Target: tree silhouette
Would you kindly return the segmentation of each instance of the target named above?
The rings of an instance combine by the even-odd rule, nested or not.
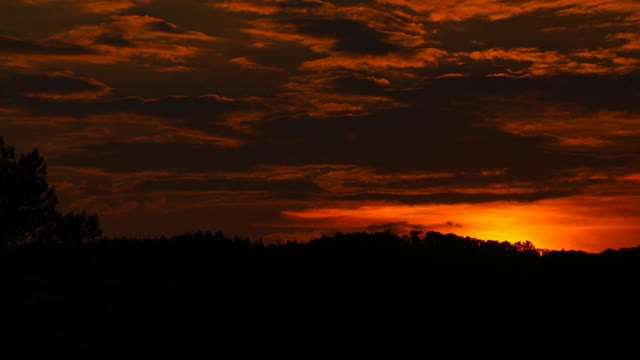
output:
[[[86,241],[94,239],[103,234],[100,228],[97,214],[87,214],[84,210],[80,213],[69,213],[63,216],[59,216],[50,234],[45,237],[49,242],[69,245],[74,246],[78,246]]]
[[[101,234],[96,215],[78,214],[71,213],[64,216],[57,212],[55,208],[58,201],[55,191],[55,187],[49,185],[47,181],[47,166],[44,159],[36,148],[30,153],[16,156],[15,148],[5,144],[4,138],[0,136],[0,250],[5,250],[21,243],[43,241],[70,242],[77,243],[89,238],[95,238]]]
[[[46,179],[47,169],[44,159],[39,153],[37,149],[28,154],[22,154],[16,158],[15,147],[5,145],[4,138],[0,137],[0,235],[0,246],[5,249],[23,240],[28,240],[44,233],[55,216],[55,208],[57,201],[54,187],[49,186]]]

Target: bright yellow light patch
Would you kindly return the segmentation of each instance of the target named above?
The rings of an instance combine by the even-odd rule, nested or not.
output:
[[[354,208],[312,209],[296,212],[284,212],[285,216],[305,222],[310,222],[328,229],[340,229],[346,231],[357,231],[374,225],[400,222],[423,225],[430,230],[438,231],[489,240],[512,241],[532,241],[537,247],[552,249],[571,249],[598,252],[608,248],[634,247],[640,245],[640,239],[635,235],[640,228],[640,204],[638,197],[581,197],[545,200],[530,203],[508,202],[497,202],[473,204],[423,205],[418,206],[379,204]]]

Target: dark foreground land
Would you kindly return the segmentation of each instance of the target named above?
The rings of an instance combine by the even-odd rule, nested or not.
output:
[[[425,236],[401,237],[386,233],[337,235],[307,244],[264,246],[241,239],[201,233],[170,239],[139,241],[110,239],[75,247],[21,247],[0,255],[2,350],[5,359],[31,358],[40,355],[63,355],[69,359],[205,359],[355,359],[502,358],[515,359],[600,357],[605,358],[636,358],[640,350],[639,294],[640,248],[595,253],[539,251],[528,244],[485,242],[434,233]]]

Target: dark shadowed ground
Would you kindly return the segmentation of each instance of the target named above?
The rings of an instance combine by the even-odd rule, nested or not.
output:
[[[385,232],[372,234],[350,234],[320,239],[308,244],[292,244],[270,247],[212,234],[188,234],[178,238],[149,241],[105,240],[74,248],[20,247],[1,255],[3,351],[17,354],[13,358],[60,355],[73,359],[173,359],[186,358],[253,359],[259,358],[322,359],[348,358],[359,359],[477,358],[481,356],[514,359],[603,357],[622,358],[637,351],[638,315],[637,276],[640,272],[640,248],[596,253],[540,251],[525,244],[513,245],[432,233],[423,237],[403,238]]]

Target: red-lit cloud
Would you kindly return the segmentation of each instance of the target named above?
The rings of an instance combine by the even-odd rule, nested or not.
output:
[[[9,66],[25,68],[45,67],[66,62],[74,62],[106,65],[130,61],[138,62],[143,65],[155,65],[160,72],[178,68],[185,68],[184,61],[198,55],[203,50],[198,44],[219,40],[200,32],[183,30],[171,23],[161,19],[148,16],[126,15],[127,16],[113,15],[109,21],[94,25],[82,25],[64,32],[53,34],[46,39],[29,40],[0,35],[0,46],[8,47],[9,53],[0,56]],[[165,66],[159,64],[172,64]]]
[[[634,237],[640,209],[636,206],[640,169],[640,91],[640,3],[634,0],[472,0],[464,1],[374,0],[362,1],[300,0],[182,1],[176,0],[25,0],[0,2],[0,135],[23,152],[36,146],[45,154],[64,209],[99,211],[107,234],[144,236],[204,229],[275,240],[291,236],[301,240],[333,231],[433,230],[501,240],[530,240],[542,247],[592,250],[640,244]]]
[[[235,57],[237,58],[230,59],[229,62],[237,65],[246,69],[260,70],[267,71],[281,71],[281,69],[274,67],[257,64],[246,57]]]
[[[471,0],[467,1],[445,0],[435,2],[416,0],[375,0],[380,3],[401,6],[426,15],[430,21],[436,22],[453,21],[459,22],[475,18],[484,18],[490,20],[499,20],[527,13],[545,10],[553,11],[559,16],[575,14],[584,15],[592,15],[604,12],[617,12],[630,15],[635,18],[640,11],[640,7],[635,0],[626,0],[605,1],[597,0],[525,0],[516,3],[502,0]]]
[[[546,109],[535,115],[524,118],[510,118],[505,118],[497,120],[503,129],[516,134],[525,136],[538,135],[551,136],[558,140],[557,145],[572,148],[603,148],[627,152],[635,148],[635,139],[640,138],[640,114],[617,112],[603,112],[583,114],[575,114],[568,110],[556,109]]]

